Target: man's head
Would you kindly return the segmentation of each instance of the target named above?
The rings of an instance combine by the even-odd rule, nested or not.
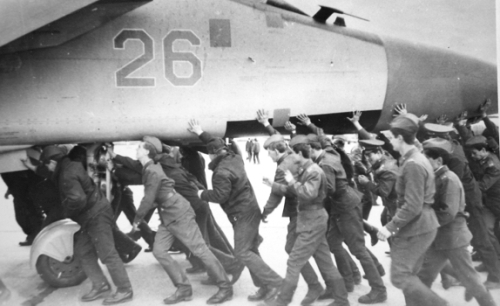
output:
[[[442,138],[432,138],[427,140],[422,143],[424,153],[431,164],[434,170],[438,169],[443,165],[447,164],[450,158],[453,151],[452,145],[449,141]]]
[[[41,155],[40,156],[40,162],[47,167],[48,170],[52,172],[55,171],[57,164],[66,154],[66,150],[60,147],[51,145],[44,148]]]
[[[290,146],[296,155],[299,156],[301,162],[305,161],[311,157],[311,147],[310,147],[308,138],[304,135],[298,135],[293,138],[292,138],[290,142]]]
[[[394,149],[401,152],[403,148],[409,145],[414,145],[416,137],[419,127],[419,119],[414,115],[409,113],[407,114],[399,115],[398,117],[394,118],[390,125],[391,126],[390,131],[391,133],[386,135]]]
[[[136,152],[137,156],[137,159],[145,158],[149,159],[153,159],[157,154],[161,153],[163,149],[161,141],[158,138],[150,136],[144,136],[142,141],[139,145]]]
[[[308,142],[311,149],[311,158],[315,158],[314,159],[321,155],[322,151],[323,153],[323,148],[322,148],[319,136],[318,136],[315,134],[309,134],[305,137],[307,137]]]
[[[363,147],[363,153],[368,162],[373,165],[374,164],[382,158],[383,154],[381,147],[384,143],[383,141],[375,139],[368,139],[366,140],[359,140],[360,145],[364,146]]]
[[[218,137],[213,137],[215,138],[211,138],[207,144],[207,149],[210,159],[213,160],[220,154],[224,152],[226,152],[226,145],[223,139]]]
[[[285,153],[287,149],[287,145],[286,144],[283,136],[279,134],[274,134],[265,141],[263,146],[268,152],[268,154],[273,161],[273,162],[277,162],[281,156]]]
[[[475,136],[466,141],[466,146],[469,150],[470,148],[471,156],[474,160],[480,161],[484,159],[489,155],[487,139],[483,136]]]

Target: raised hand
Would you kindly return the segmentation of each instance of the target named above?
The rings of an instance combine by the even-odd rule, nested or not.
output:
[[[306,114],[299,114],[297,117],[298,120],[300,121],[299,124],[307,126],[311,124],[311,120],[309,118]]]
[[[261,109],[257,111],[257,113],[256,120],[260,123],[264,125],[266,123],[268,123],[269,115],[268,111],[263,110],[265,109]]]
[[[351,118],[349,117],[346,118],[353,123],[355,122],[359,122],[360,116],[361,118],[362,112],[360,111],[353,111],[353,114]]]
[[[448,118],[446,114],[443,114],[438,117],[437,116],[436,123],[442,125],[443,125],[447,122]]]
[[[187,130],[192,133],[199,135],[203,133],[203,131],[200,124],[199,123],[196,119],[193,119],[188,122],[188,124],[189,126]]]
[[[294,132],[296,130],[296,126],[289,121],[287,121],[284,126],[284,127],[287,131]]]
[[[395,117],[400,115],[407,114],[407,109],[406,104],[398,104],[394,107],[394,111],[396,114],[392,115]]]

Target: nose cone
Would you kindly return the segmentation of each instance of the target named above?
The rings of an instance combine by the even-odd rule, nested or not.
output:
[[[441,114],[446,114],[449,118],[453,118],[464,110],[468,110],[472,115],[476,112],[478,105],[489,97],[492,101],[491,111],[495,114],[498,110],[497,72],[496,65],[485,62],[455,53],[440,49],[390,38],[382,38],[387,55],[388,71],[388,79],[387,92],[381,117],[377,125],[378,129],[385,129],[392,118],[392,109],[395,104],[406,103],[408,111],[417,115],[432,114],[427,120],[432,121]]]

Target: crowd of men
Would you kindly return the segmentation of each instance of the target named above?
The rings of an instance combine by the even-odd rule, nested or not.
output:
[[[203,283],[218,287],[218,291],[207,300],[207,304],[220,304],[233,298],[232,286],[247,266],[257,291],[247,299],[269,306],[285,306],[291,303],[301,274],[309,288],[300,305],[311,305],[317,300],[333,300],[331,306],[349,306],[348,295],[361,280],[361,274],[351,255],[358,259],[371,290],[357,299],[360,304],[375,304],[387,301],[387,291],[383,279],[385,269],[365,244],[365,232],[370,235],[372,246],[382,239],[389,242],[391,260],[390,279],[394,286],[402,290],[407,306],[450,305],[430,288],[440,273],[445,288],[458,281],[465,289],[465,301],[475,298],[480,306],[496,305],[489,291],[500,289],[500,251],[498,226],[500,218],[500,169],[497,128],[486,115],[488,100],[479,109],[487,131],[475,136],[466,124],[466,114],[462,112],[453,125],[446,124],[446,118],[440,117],[437,123],[425,123],[425,118],[408,113],[404,105],[398,106],[389,130],[370,135],[360,123],[361,112],[355,112],[349,119],[358,131],[359,146],[349,154],[344,151],[345,138],[328,136],[305,115],[298,115],[298,122],[310,130],[309,134],[297,134],[295,124],[287,122],[284,129],[290,133],[290,140],[271,126],[266,111],[258,110],[257,119],[270,134],[263,146],[277,166],[274,179],[264,178],[263,183],[270,187],[269,198],[261,210],[247,175],[241,153],[223,140],[208,134],[196,120],[188,122],[188,130],[205,142],[210,161],[208,167],[212,172],[212,189],[208,189],[204,177],[204,162],[198,153],[183,149],[182,155],[193,156],[182,163],[178,149],[165,145],[155,137],[145,136],[137,149],[136,160],[116,154],[111,145],[103,149],[111,159],[107,165],[116,181],[117,193],[112,206],[87,173],[85,164],[76,153],[68,154],[58,146],[44,147],[38,167],[25,159],[27,168],[51,180],[59,198],[61,217],[71,218],[82,226],[75,236],[75,254],[92,284],[91,290],[80,298],[84,302],[104,298],[104,306],[132,301],[133,291],[123,262],[138,255],[137,247],[117,238],[116,216],[123,210],[134,228],[130,236],[137,240],[142,236],[176,288],[175,292],[163,300],[166,305],[192,300],[193,290],[187,274],[207,271],[208,277]],[[267,264],[258,251],[262,239],[258,227],[284,201],[282,216],[289,219],[285,247],[288,257],[286,273],[283,278]],[[208,202],[220,204],[235,231],[232,246],[212,216]],[[384,207],[381,217],[382,228],[377,228],[365,221],[379,197]],[[174,246],[186,253],[193,267],[184,271],[169,252]],[[138,208],[134,206],[129,185],[144,185],[144,195]],[[161,221],[156,234],[146,224],[156,208]],[[110,296],[111,288],[98,263],[98,259],[106,266],[117,290]],[[482,264],[475,268],[468,248],[471,243]],[[324,288],[310,262],[311,257],[315,261],[324,283]],[[487,282],[482,283],[477,270],[488,272]]]

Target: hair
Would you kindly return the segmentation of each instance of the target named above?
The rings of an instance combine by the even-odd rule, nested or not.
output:
[[[321,144],[318,142],[311,142],[310,144],[311,148],[313,148],[315,150],[321,150],[322,148]]]
[[[309,145],[304,143],[300,143],[293,146],[293,150],[296,154],[300,154],[298,153],[301,152],[303,157],[306,158],[310,158],[310,149]]]
[[[79,145],[75,146],[74,146],[68,154],[68,157],[73,161],[77,162],[81,162],[85,170],[87,170],[87,150],[83,147]],[[101,147],[96,151],[96,153],[100,154],[104,153],[102,151],[102,147]],[[93,157],[97,160],[99,159],[95,156]],[[97,152],[100,151],[99,153]]]
[[[429,157],[435,160],[436,159],[440,157],[441,157],[444,165],[448,164],[449,161],[451,156],[450,155],[450,154],[443,149],[434,147],[432,148],[428,148],[424,149],[424,154]]]
[[[147,142],[143,142],[143,148],[149,151],[148,156],[150,159],[154,159],[154,158],[157,154],[156,148],[151,144]]]
[[[276,150],[280,153],[285,153],[287,149],[287,146],[285,142],[283,141],[277,141],[272,143],[271,143],[268,148],[270,150]]]
[[[415,143],[416,136],[416,132],[411,132],[403,129],[397,128],[391,128],[390,130],[395,137],[397,137],[400,135],[401,135],[405,143],[410,145],[414,145]]]
[[[475,149],[479,151],[480,151],[484,148],[486,151],[490,151],[490,148],[487,143],[476,143],[478,144],[468,145],[469,149]]]

